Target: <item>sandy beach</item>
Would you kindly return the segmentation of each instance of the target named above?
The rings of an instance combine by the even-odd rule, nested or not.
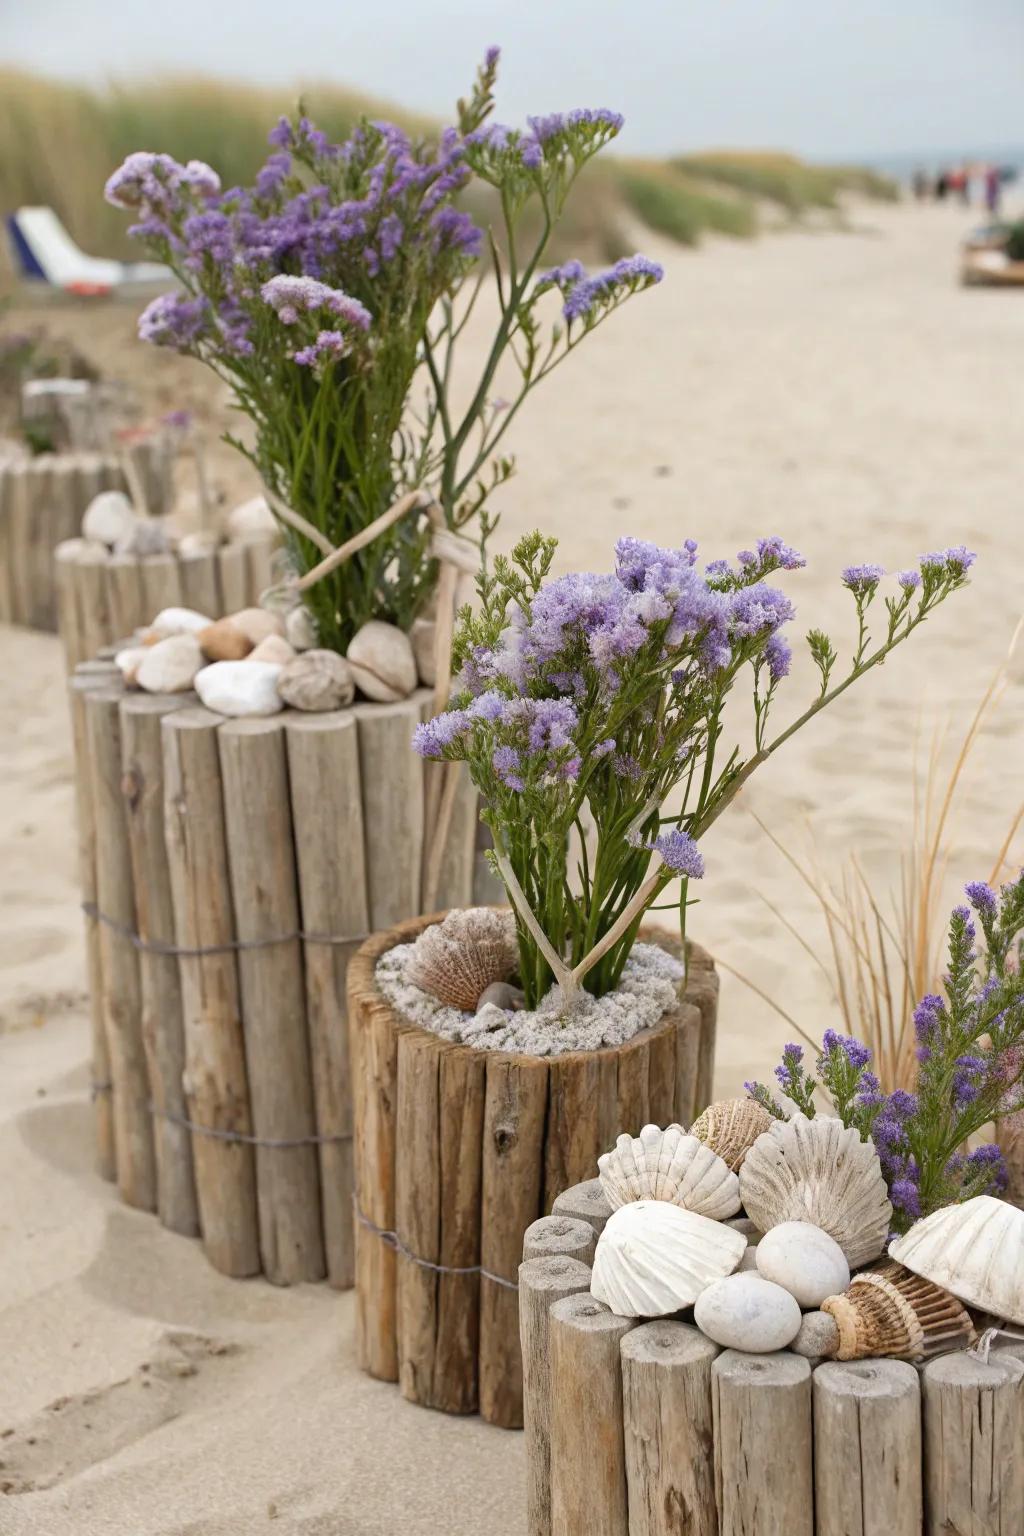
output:
[[[960,207],[858,206],[849,232],[791,232],[689,252],[648,247],[667,266],[665,283],[616,318],[531,401],[511,433],[520,473],[496,500],[502,547],[536,525],[560,536],[559,569],[608,569],[615,537],[628,532],[670,545],[695,536],[708,560],[777,532],[809,558],[786,584],[798,607],[797,634],[823,626],[848,657],[853,605],[838,583],[842,566],[871,559],[898,570],[925,551],[964,542],[979,555],[973,580],[892,658],[770,762],[704,842],[707,870],[691,930],[731,970],[748,976],[813,1036],[841,1022],[823,974],[771,909],[775,907],[823,955],[827,939],[815,898],[756,823],[831,873],[853,852],[876,893],[895,891],[912,827],[914,758],[925,764],[935,731],[947,723],[946,766],[1024,611],[1022,492],[1024,294],[959,287],[956,243],[978,218]],[[5,1536],[377,1536],[519,1536],[523,1529],[523,1437],[413,1408],[354,1366],[352,1297],[314,1286],[278,1291],[262,1281],[229,1282],[210,1270],[199,1247],[124,1206],[92,1170],[83,953],[76,877],[69,733],[58,640],[0,630],[3,783],[0,823],[4,925],[0,949],[0,1531]],[[1024,644],[969,763],[946,876],[949,906],[965,880],[987,876],[1021,796]],[[20,312],[44,317],[111,372],[130,369],[153,413],[182,405],[214,417],[223,405],[199,366],[153,354],[133,341],[133,313],[128,305]],[[728,972],[723,978],[716,1088],[724,1096],[770,1070],[791,1031],[780,1014]],[[814,694],[810,667],[799,663],[778,698],[780,726]],[[233,497],[250,492],[244,471],[223,448],[215,462]]]

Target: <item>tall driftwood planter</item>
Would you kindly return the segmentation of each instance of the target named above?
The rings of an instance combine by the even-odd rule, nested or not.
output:
[[[1023,1529],[1024,1500],[1024,1344],[993,1350],[986,1364],[963,1351],[932,1359],[920,1368],[891,1359],[817,1363],[787,1351],[755,1356],[721,1349],[687,1321],[618,1318],[589,1294],[590,1271],[585,1261],[565,1253],[565,1226],[599,1231],[609,1211],[598,1189],[588,1184],[563,1196],[558,1207],[578,1212],[577,1219],[557,1218],[533,1234],[518,1275],[524,1365],[528,1536],[923,1536],[987,1536]]]
[[[375,983],[375,963],[392,946],[411,941],[434,918],[416,918],[377,934],[360,949],[349,967],[348,986],[355,1136],[357,1326],[360,1363],[372,1376],[398,1382],[409,1401],[455,1413],[479,1412],[488,1421],[508,1428],[522,1425],[522,1383],[516,1281],[524,1231],[570,1186],[596,1170],[597,1158],[624,1129],[691,1119],[710,1097],[718,979],[705,952],[692,947],[689,986],[675,1011],[621,1047],[545,1058],[483,1051],[445,1041],[405,1020],[385,999]]]
[[[273,584],[272,558],[277,541],[273,537],[227,543],[212,551],[188,556],[171,553],[142,558],[112,554],[105,546],[78,538],[66,539],[53,553],[58,623],[69,673],[108,646],[128,638],[138,628],[146,626],[165,607],[186,606],[215,619],[258,604],[260,594]]]
[[[128,491],[124,457],[87,451],[40,455],[26,460],[0,460],[0,621],[47,631],[58,629],[59,607],[54,552],[60,543],[77,538],[85,510],[97,494],[108,489]],[[169,470],[158,441],[146,439],[132,447],[131,477],[145,486],[149,511],[154,514],[166,511],[170,485]],[[88,650],[74,657],[73,664],[95,654],[98,645],[119,637],[108,632]]]
[[[393,705],[363,704],[331,714],[287,711],[266,719],[230,720],[197,706],[194,696],[126,693],[109,662],[79,666],[70,684],[75,739],[81,869],[93,1021],[93,1063],[98,1167],[128,1203],[156,1213],[172,1230],[201,1237],[212,1264],[230,1276],[262,1274],[278,1284],[323,1279],[344,1288],[353,1282],[352,1136],[345,987],[349,959],[369,932],[407,917],[421,906],[425,790],[422,763],[409,748],[414,727],[432,707],[427,689]],[[441,897],[453,905],[471,902],[476,855],[476,795],[468,778],[460,782],[441,868]]]

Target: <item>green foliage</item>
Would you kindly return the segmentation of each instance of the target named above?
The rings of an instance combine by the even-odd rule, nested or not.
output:
[[[651,229],[681,244],[696,245],[704,231],[740,238],[749,238],[757,233],[756,211],[748,199],[731,195],[726,187],[719,196],[705,187],[698,186],[669,167],[654,164],[638,165],[623,161],[617,168],[620,188],[627,205]]]
[[[1008,257],[1011,261],[1024,261],[1024,220],[1020,220],[1010,226],[1005,250]]]
[[[846,191],[882,200],[894,200],[899,196],[895,184],[867,169],[813,165],[786,154],[771,152],[716,151],[680,157],[672,161],[673,167],[693,178],[733,188],[747,196],[766,200],[779,206],[795,219],[811,209],[834,210],[838,205],[838,197]]]

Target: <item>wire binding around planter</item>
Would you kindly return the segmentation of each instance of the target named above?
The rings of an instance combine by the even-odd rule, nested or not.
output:
[[[449,1275],[478,1275],[512,1291],[519,1291],[518,1282],[509,1280],[488,1270],[481,1265],[463,1266],[448,1266],[424,1259],[411,1251],[401,1240],[396,1232],[380,1228],[361,1211],[353,1194],[353,1208],[356,1219],[362,1226],[375,1235],[386,1245],[418,1266],[435,1273]]]
[[[314,932],[298,929],[283,934],[248,940],[235,939],[208,946],[182,946],[159,940],[146,940],[129,925],[114,919],[101,911],[95,903],[82,901],[81,908],[86,916],[104,925],[128,940],[140,952],[172,957],[198,958],[225,953],[254,950],[300,940],[311,945],[336,946],[363,942],[369,937],[367,933],[345,936]]]
[[[286,1149],[337,1143],[352,1140],[352,1132],[326,1135],[315,1134],[291,1138],[267,1138],[239,1132],[203,1126],[182,1115],[170,1111],[158,1109],[151,1101],[148,1106],[151,1115],[200,1135],[218,1140],[274,1149]]]

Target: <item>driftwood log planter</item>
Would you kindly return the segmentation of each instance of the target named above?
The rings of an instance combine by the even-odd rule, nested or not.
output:
[[[58,624],[69,672],[147,624],[165,607],[186,606],[215,619],[258,604],[260,594],[273,584],[272,560],[276,544],[275,538],[229,542],[212,551],[188,556],[170,553],[143,558],[112,554],[105,546],[72,537],[59,545],[53,555]]]
[[[425,791],[423,765],[410,749],[413,728],[433,707],[425,689],[400,704],[365,704],[333,713],[284,712],[268,718],[231,720],[196,706],[195,696],[125,693],[109,662],[79,666],[70,683],[75,745],[81,873],[92,1006],[94,1092],[98,1165],[128,1204],[157,1213],[168,1228],[201,1238],[211,1263],[230,1276],[262,1274],[279,1284],[326,1279],[341,1288],[353,1279],[352,1136],[345,984],[350,957],[372,930],[388,927],[420,909],[424,865]],[[468,779],[460,780],[440,868],[439,892],[452,905],[472,902],[476,849],[476,794]]]
[[[597,1156],[623,1131],[648,1122],[690,1121],[711,1096],[718,984],[709,956],[693,945],[688,984],[678,1006],[657,1025],[619,1047],[550,1057],[513,1055],[452,1044],[404,1019],[384,998],[375,981],[376,962],[390,947],[412,941],[435,917],[410,920],[370,938],[350,963],[348,985],[355,1133],[357,1331],[360,1363],[374,1377],[397,1382],[408,1400],[453,1413],[479,1412],[491,1424],[522,1426],[522,1380],[516,1283],[524,1232],[557,1203],[562,1192],[596,1169]]]
[[[539,1224],[524,1247],[519,1283],[528,1479],[528,1536],[920,1536],[985,1536],[1024,1529],[1024,1344],[993,1350],[986,1364],[964,1351],[935,1358],[920,1367],[889,1359],[815,1363],[786,1350],[761,1356],[721,1349],[691,1324],[670,1318],[647,1322],[619,1317],[591,1296],[587,1253],[610,1212],[596,1179],[562,1196],[553,1219]]]
[[[25,460],[0,461],[0,621],[52,632],[58,628],[59,608],[54,553],[58,545],[79,535],[82,518],[90,502],[105,489],[129,491],[128,478],[144,488],[149,513],[164,513],[170,486],[169,469],[159,442],[147,439],[133,445],[126,479],[125,456],[92,452],[45,454]],[[105,632],[95,646],[74,657],[75,663],[95,654],[96,647],[120,636]]]

